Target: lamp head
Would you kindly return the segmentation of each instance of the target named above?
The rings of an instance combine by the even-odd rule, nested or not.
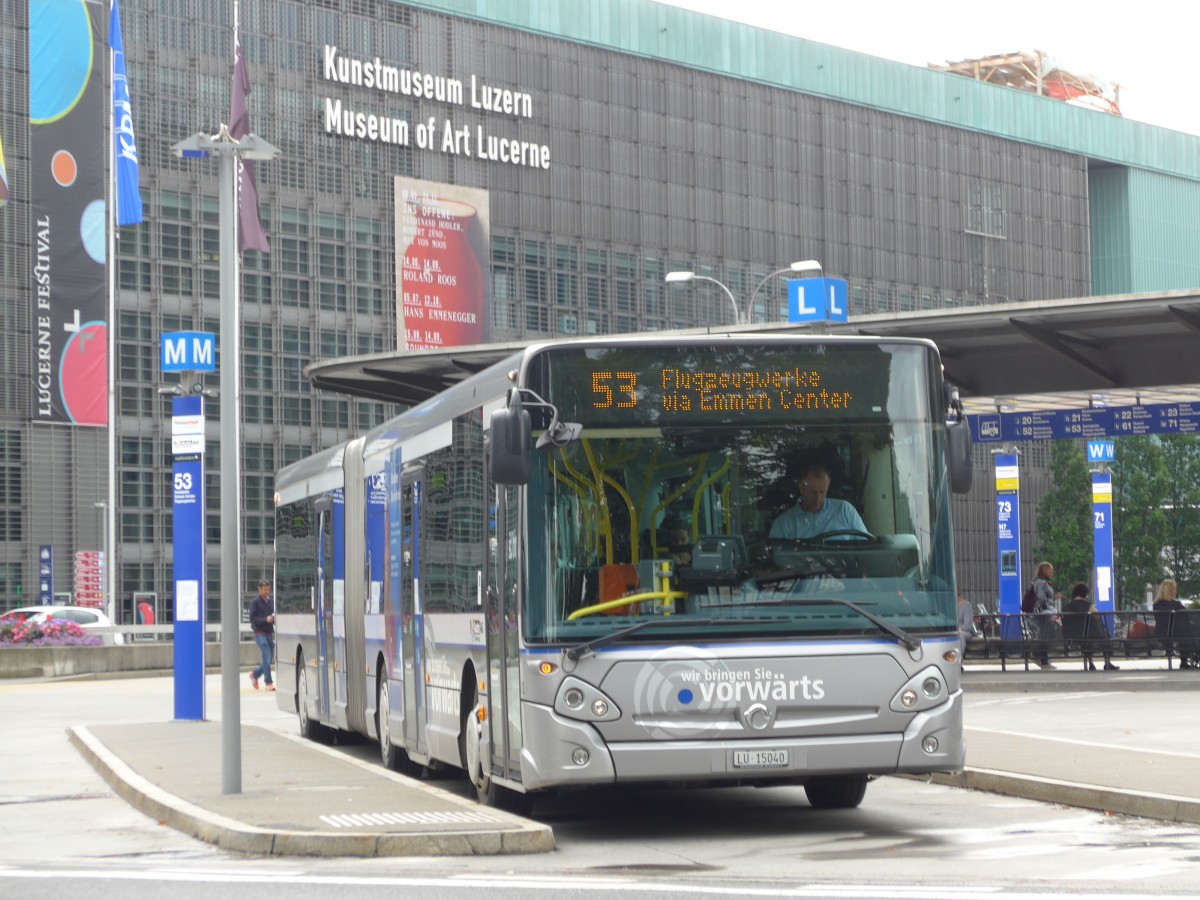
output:
[[[810,272],[821,273],[823,269],[819,261],[811,260],[796,261],[790,264],[790,269],[795,272],[803,273]]]
[[[695,276],[693,271],[675,271],[667,273],[664,280],[669,283],[676,282],[684,282],[692,280]]]

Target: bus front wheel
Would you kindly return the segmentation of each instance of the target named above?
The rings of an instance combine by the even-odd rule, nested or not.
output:
[[[825,777],[811,780],[803,786],[810,804],[814,809],[848,809],[858,807],[863,801],[868,780],[866,776],[844,776],[842,777]]]
[[[478,803],[520,816],[528,816],[532,811],[534,798],[530,794],[516,791],[498,784],[490,778],[489,768],[490,745],[484,731],[477,703],[465,717],[461,731],[463,761],[467,774],[475,789]]]

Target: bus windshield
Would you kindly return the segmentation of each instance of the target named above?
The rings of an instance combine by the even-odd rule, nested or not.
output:
[[[528,566],[523,619],[527,644],[586,643],[624,629],[635,641],[714,641],[765,638],[888,637],[888,628],[921,635],[956,630],[949,485],[945,472],[944,431],[936,353],[929,344],[869,340],[823,344],[807,343],[644,345],[551,349],[531,361],[528,384],[558,410],[559,418],[583,425],[581,439],[535,451],[527,508]]]

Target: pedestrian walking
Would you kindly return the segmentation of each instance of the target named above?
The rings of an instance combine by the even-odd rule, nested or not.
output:
[[[275,691],[272,673],[272,667],[274,647],[274,602],[271,593],[272,586],[270,580],[262,579],[258,585],[258,594],[252,602],[250,610],[250,619],[255,641],[260,651],[262,662],[248,675],[254,690],[259,690],[259,679],[262,678],[267,691]]]

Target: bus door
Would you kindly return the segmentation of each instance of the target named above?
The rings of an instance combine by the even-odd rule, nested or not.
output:
[[[489,730],[491,755],[490,768],[491,775],[519,782],[521,737],[520,712],[518,601],[520,588],[519,569],[519,551],[518,488],[509,486],[497,489],[495,574],[494,590],[488,592],[489,609],[485,613],[487,632],[488,676],[490,707],[487,723]]]
[[[333,499],[329,494],[318,502],[317,508],[319,513],[315,615],[316,619],[318,696],[317,701],[319,721],[328,722],[330,714],[330,671],[333,664],[333,566],[334,552]]]
[[[322,696],[327,698],[323,711],[333,714],[332,722],[339,727],[346,727],[346,712],[347,650],[345,617],[346,507],[344,491],[339,487],[333,491],[333,506],[331,518],[332,547],[325,564],[325,580],[328,599],[323,618],[326,635],[325,678],[322,685],[328,685],[328,691],[323,691]]]
[[[404,696],[404,746],[411,752],[422,754],[426,752],[424,735],[426,695],[424,687],[424,655],[420,563],[421,503],[424,472],[417,470],[403,474],[401,482],[401,513],[402,519],[401,542],[401,658],[403,662]]]

